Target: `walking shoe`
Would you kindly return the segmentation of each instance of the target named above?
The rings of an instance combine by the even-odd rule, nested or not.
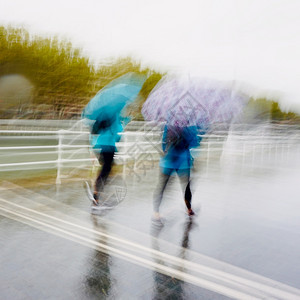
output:
[[[109,207],[103,206],[99,204],[97,205],[92,205],[91,208],[91,214],[97,214],[99,215],[107,212],[113,208],[114,207]]]
[[[91,201],[94,206],[98,206],[99,205],[95,198],[94,197],[88,182],[86,180],[84,186],[89,200]]]
[[[165,219],[163,218],[158,214],[154,214],[151,218],[151,221],[154,226],[163,226],[165,222]]]
[[[194,211],[192,209],[188,209],[188,215],[191,216],[195,215]]]

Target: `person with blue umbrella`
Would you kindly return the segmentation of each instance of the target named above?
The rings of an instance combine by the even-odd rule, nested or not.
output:
[[[82,117],[86,119],[86,123],[90,125],[91,130],[90,141],[92,148],[102,167],[95,181],[93,193],[91,191],[87,182],[86,181],[86,186],[89,199],[92,201],[93,208],[97,209],[101,201],[100,194],[103,190],[112,168],[115,152],[117,151],[116,144],[120,139],[120,134],[123,130],[126,119],[122,116],[122,112],[126,105],[133,102],[136,98],[142,87],[145,81],[145,76],[135,73],[127,73],[111,82],[97,93],[97,95],[88,103],[83,112]]]

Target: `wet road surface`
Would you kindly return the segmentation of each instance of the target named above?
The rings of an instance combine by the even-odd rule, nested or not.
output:
[[[0,233],[1,250],[0,295],[2,299],[232,299],[262,299],[266,298],[285,299],[300,299],[300,247],[299,188],[299,168],[285,170],[281,169],[256,173],[216,169],[205,175],[198,171],[193,181],[193,205],[197,215],[191,219],[186,214],[177,177],[171,182],[163,200],[161,211],[166,220],[162,228],[151,223],[152,195],[158,179],[158,170],[154,168],[139,176],[116,176],[106,191],[107,203],[113,203],[113,208],[94,214],[90,214],[90,206],[81,181],[65,183],[58,186],[47,186],[25,189],[7,182],[3,183],[0,198]]]

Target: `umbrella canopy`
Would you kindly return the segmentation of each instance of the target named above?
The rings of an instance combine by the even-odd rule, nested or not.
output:
[[[227,87],[223,84],[217,81],[194,78],[183,78],[167,76],[159,81],[148,97],[142,108],[142,113],[145,119],[150,121],[167,122],[169,125],[181,127],[191,126],[206,127],[214,123],[223,123],[230,122],[234,116],[241,112],[248,100],[248,97],[234,90]]]
[[[125,106],[125,105],[134,101],[141,89],[146,79],[146,76],[131,72],[130,72],[112,81],[98,92],[94,98],[92,98],[85,108],[83,112],[83,117],[91,120],[102,120],[110,118],[114,118],[118,113],[119,115],[121,111]]]

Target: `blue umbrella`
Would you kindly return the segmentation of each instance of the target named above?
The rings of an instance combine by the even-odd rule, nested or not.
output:
[[[134,101],[141,89],[146,79],[146,76],[131,72],[130,72],[112,81],[98,92],[95,97],[92,98],[85,108],[83,112],[83,117],[91,120],[98,120],[113,118],[120,113],[125,106],[130,103]]]

